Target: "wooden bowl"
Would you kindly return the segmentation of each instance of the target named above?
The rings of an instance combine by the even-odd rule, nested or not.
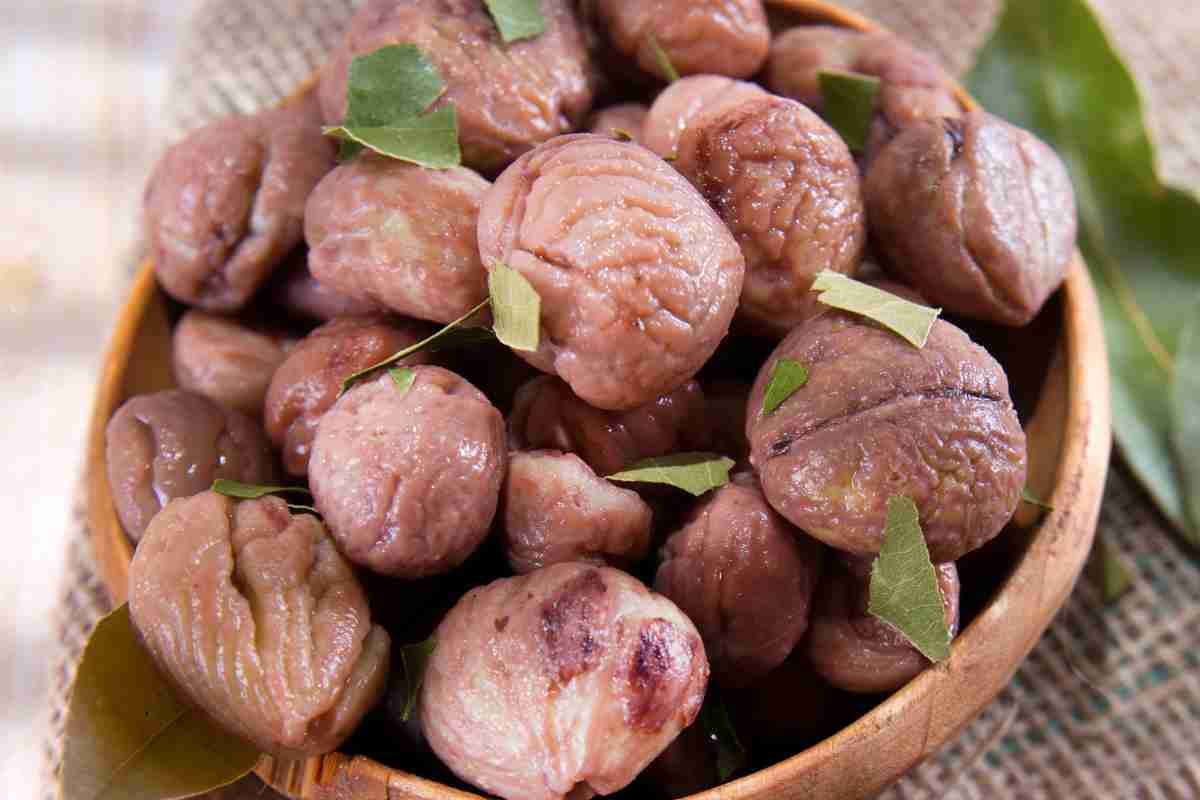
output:
[[[888,785],[953,737],[1004,688],[1072,590],[1089,551],[1095,531],[1111,446],[1108,371],[1099,308],[1085,265],[1076,254],[1058,302],[1042,315],[1060,315],[1047,329],[1053,341],[1039,340],[1036,346],[1052,354],[1026,427],[1030,446],[1029,486],[1056,509],[1039,521],[1026,508],[1016,521],[1031,529],[1016,565],[992,598],[955,641],[948,661],[929,669],[835,735],[779,763],[714,790],[694,796],[695,800],[747,800],[866,797]],[[110,417],[128,396],[174,386],[170,365],[170,334],[166,298],[156,286],[152,264],[145,264],[121,313],[103,368],[90,427],[87,461],[88,519],[101,573],[116,603],[126,599],[131,546],[117,518],[108,485],[105,466],[105,428]],[[257,773],[281,792],[303,800],[450,800],[480,797],[390,768],[366,758],[332,754],[303,761],[282,761],[264,755]],[[769,0],[775,25],[816,22],[874,31],[878,27],[858,15],[817,0]],[[960,89],[960,99],[968,109],[976,104]]]

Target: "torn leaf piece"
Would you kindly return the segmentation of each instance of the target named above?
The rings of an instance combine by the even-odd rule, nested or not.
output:
[[[930,661],[939,662],[948,658],[950,651],[950,630],[945,618],[944,600],[939,586],[936,569],[931,561],[914,500],[907,497],[893,496],[888,499],[885,533],[879,556],[874,560],[870,579],[868,612],[896,628]]]
[[[853,152],[864,152],[869,131],[874,115],[881,82],[879,78],[857,73],[834,70],[819,70],[818,78],[823,104],[823,115],[828,123],[835,129]]]
[[[545,32],[547,25],[541,6],[543,0],[485,0],[485,4],[494,20],[504,42],[509,43],[538,36]]]
[[[818,300],[825,305],[862,316],[879,323],[919,348],[924,347],[933,325],[942,311],[911,302],[886,291],[855,280],[839,273],[823,270],[817,276],[812,285],[812,290],[820,293]]]
[[[494,331],[500,342],[515,350],[535,351],[539,348],[540,332],[541,298],[525,276],[502,262],[497,262],[488,273],[488,284],[494,318]]]
[[[763,415],[770,415],[779,408],[782,404],[807,383],[809,376],[808,369],[799,362],[791,359],[780,359],[774,366],[771,377],[764,394],[763,405]]]
[[[404,677],[407,691],[407,697],[401,717],[402,721],[407,722],[415,709],[423,683],[427,664],[433,653],[436,646],[436,640],[433,636],[423,642],[403,646],[400,651]]]
[[[649,483],[668,485],[686,491],[695,496],[699,496],[729,483],[729,472],[735,463],[732,459],[711,453],[682,453],[639,461],[618,473],[607,476],[609,480],[618,482]]]

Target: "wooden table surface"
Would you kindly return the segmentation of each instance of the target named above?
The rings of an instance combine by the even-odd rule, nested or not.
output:
[[[167,85],[167,63],[196,0],[0,0],[0,95],[5,102],[0,121],[0,410],[0,515],[5,555],[0,577],[0,795],[15,800],[31,797],[40,786],[42,728],[45,724],[48,665],[55,634],[48,620],[58,592],[67,523],[83,451],[82,438],[100,355],[129,276],[124,273],[135,245],[141,186],[162,142],[160,105]]]

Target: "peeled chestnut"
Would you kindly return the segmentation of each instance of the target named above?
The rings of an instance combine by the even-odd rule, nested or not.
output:
[[[559,800],[613,793],[625,786],[696,718],[704,697],[709,672],[703,645],[694,625],[667,599],[651,592],[629,574],[608,568],[575,563],[554,565],[522,576],[497,581],[469,592],[443,620],[436,633],[436,646],[428,663],[420,701],[421,725],[434,752],[456,775],[488,792],[510,800]]]
[[[805,648],[809,660],[816,672],[832,685],[852,692],[885,692],[898,688],[929,666],[929,662],[896,628],[867,612],[869,597],[869,569],[849,569],[842,563],[833,564],[820,585]],[[957,569],[953,563],[936,564],[947,624],[952,638],[958,631],[960,588]]]
[[[745,261],[728,230],[698,192],[665,161],[639,145],[590,134],[577,134],[553,139],[521,157],[500,176],[484,200],[479,219],[479,247],[486,267],[502,262],[524,275],[541,297],[541,335],[537,351],[517,353],[536,368],[561,377],[582,400],[600,409],[627,410],[643,405],[689,381],[706,362],[728,331],[742,287]]]
[[[509,422],[509,442],[515,449],[554,449],[577,454],[600,476],[612,475],[638,460],[680,452],[707,450],[711,443],[711,433],[706,422],[706,401],[698,382],[690,381],[646,404],[627,411],[606,411],[594,408],[576,396],[562,380],[542,375],[527,383],[517,392]]]
[[[784,661],[808,628],[810,603],[819,572],[822,554],[819,543],[796,530],[767,504],[752,473],[741,473],[730,483],[702,499],[682,528],[666,541],[654,585],[656,590],[673,600],[692,619],[702,634],[715,681],[724,686],[745,686],[770,672]]]
[[[106,470],[115,508],[126,532],[136,543],[142,536],[155,516],[172,499],[189,497],[209,489],[217,478],[256,484],[273,484],[278,472],[270,445],[258,424],[243,413],[222,406],[201,395],[183,390],[169,390],[130,398],[112,417],[106,429]]]
[[[340,548],[351,561],[383,574],[407,578],[420,578],[444,573],[464,562],[486,538],[494,518],[508,460],[503,417],[480,391],[457,375],[439,367],[411,366],[412,384],[401,388],[388,373],[350,388],[320,420],[313,443],[308,475],[315,502]]]
[[[525,573],[550,564],[573,561],[628,566],[641,559],[649,548],[653,519],[652,510],[638,494],[599,477],[577,455],[551,451],[510,453],[508,472],[502,492],[500,519],[509,564],[518,573]]]
[[[130,568],[129,613],[147,649],[175,688],[227,730],[278,756],[299,757],[327,753],[340,745],[381,697],[387,678],[390,642],[384,629],[372,624],[366,597],[350,564],[340,555],[321,522],[310,514],[292,514],[280,498],[240,501],[211,492],[173,501],[155,518],[137,549]]]
[[[1013,326],[1028,324],[1063,281],[1074,250],[1076,231],[1075,201],[1070,178],[1059,156],[1036,136],[980,110],[960,117],[927,120],[906,127],[875,157],[866,180],[866,198],[871,227],[888,269],[911,284],[934,304],[963,315]]]
[[[230,312],[241,309],[302,240],[304,209],[309,192],[333,165],[334,148],[330,139],[323,135],[314,97],[310,93],[286,105],[247,116],[234,115],[207,125],[172,147],[160,161],[147,186],[144,203],[145,228],[160,285],[177,300],[211,311]]]
[[[752,461],[769,503],[795,526],[835,548],[862,556],[877,554],[882,542],[889,496],[909,496],[916,504],[929,550],[934,561],[952,561],[983,544],[999,532],[1017,508],[1026,475],[1026,439],[1009,395],[1008,382],[1001,365],[962,331],[944,320],[934,321],[926,346],[919,348],[866,318],[829,310],[794,329],[763,365],[750,400],[747,427]],[[780,359],[793,359],[808,370],[808,381],[772,412],[763,410],[763,396]]]

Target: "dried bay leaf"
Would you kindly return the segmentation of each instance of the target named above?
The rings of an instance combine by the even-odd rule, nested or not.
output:
[[[928,659],[936,663],[950,657],[950,631],[945,619],[944,603],[935,568],[931,561],[915,503],[908,497],[890,497],[888,501],[885,533],[880,553],[873,563],[870,580],[868,612],[896,628]]]
[[[484,0],[486,5],[505,43],[536,37],[546,31],[546,21],[541,8],[541,0]]]
[[[497,262],[488,273],[488,286],[494,318],[494,331],[500,342],[515,350],[535,351],[539,348],[540,328],[541,298],[526,278],[518,271],[501,262]]]
[[[835,129],[852,151],[861,152],[865,149],[869,131],[874,115],[881,82],[878,78],[857,73],[834,70],[819,70],[818,77],[823,106],[823,115],[829,125]]]
[[[1156,175],[1154,155],[1135,82],[1084,0],[1009,0],[997,27],[967,81],[971,92],[992,112],[1033,131],[1059,152],[1073,177],[1079,215],[1079,246],[1087,262],[1100,300],[1112,378],[1112,415],[1116,442],[1131,469],[1172,525],[1197,537],[1196,525],[1189,525],[1181,467],[1172,444],[1172,392],[1163,389],[1176,383],[1181,332],[1196,315],[1195,300],[1200,291],[1200,204],[1193,195],[1163,184]],[[1194,416],[1199,409],[1194,397],[1189,404]]]
[[[818,301],[826,305],[865,317],[882,325],[919,348],[924,347],[934,322],[940,314],[940,309],[935,309],[917,304],[886,291],[829,270],[822,270],[812,284],[812,291],[819,291]]]
[[[255,747],[223,731],[201,713],[179,702],[139,641],[125,604],[98,623],[86,646],[77,672],[68,708],[61,779],[63,800],[171,800],[198,795],[233,783],[250,772],[260,756]]]
[[[683,453],[642,460],[615,474],[607,476],[608,480],[619,482],[648,483],[667,485],[686,491],[695,496],[699,496],[729,483],[729,473],[735,462],[731,459],[712,453]]]
[[[809,376],[808,369],[799,362],[791,359],[780,359],[774,366],[770,380],[764,393],[763,404],[763,415],[770,415],[779,408],[782,404],[807,383]]]

